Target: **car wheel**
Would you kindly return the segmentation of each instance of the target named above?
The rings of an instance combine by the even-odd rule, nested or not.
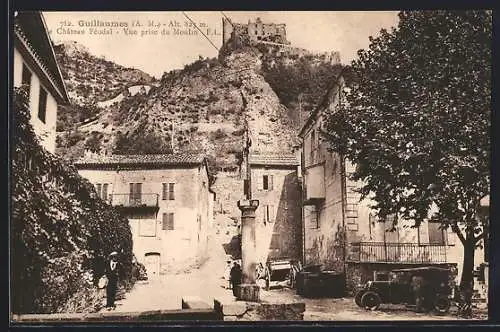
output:
[[[445,314],[449,311],[451,304],[451,303],[447,296],[441,295],[437,295],[437,296],[434,302],[434,310],[439,314]]]
[[[377,293],[370,291],[369,291],[362,295],[361,300],[361,306],[368,310],[377,310],[381,303],[381,299],[379,295]]]
[[[364,291],[360,290],[362,291],[358,291],[355,295],[354,300],[357,306],[362,307],[361,299],[364,294]]]

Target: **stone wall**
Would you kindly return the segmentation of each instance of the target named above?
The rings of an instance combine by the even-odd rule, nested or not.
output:
[[[268,258],[273,259],[283,258],[296,259],[301,259],[302,253],[302,233],[300,199],[300,188],[298,180],[296,166],[278,168],[274,167],[264,167],[254,165],[252,168],[252,199],[259,199],[259,206],[256,212],[256,221],[257,243],[259,261],[266,262]],[[272,189],[268,190],[263,189],[263,176],[272,176]],[[268,213],[269,220],[267,222],[266,219]]]
[[[214,211],[218,213],[227,214],[232,217],[240,219],[241,213],[237,206],[237,201],[241,199],[243,195],[243,181],[240,176],[232,173],[219,172],[215,181],[212,187],[216,194],[216,200],[214,204]]]
[[[217,300],[214,300],[214,310],[222,316],[224,321],[255,321],[278,320],[286,320],[295,321],[304,319],[305,303],[300,302],[294,303],[269,303],[263,302],[259,303],[247,302],[235,302],[224,304]]]

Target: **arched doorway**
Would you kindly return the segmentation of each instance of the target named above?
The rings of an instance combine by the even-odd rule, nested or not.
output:
[[[155,278],[159,276],[160,272],[160,253],[156,252],[150,252],[145,254],[144,264],[147,272],[148,278]]]

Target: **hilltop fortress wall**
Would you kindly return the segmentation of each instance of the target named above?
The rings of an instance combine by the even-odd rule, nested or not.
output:
[[[241,36],[252,45],[261,44],[265,44],[272,47],[269,49],[275,51],[276,56],[301,56],[311,55],[320,57],[322,61],[333,65],[341,63],[339,51],[317,53],[309,51],[303,48],[295,47],[287,40],[286,33],[286,24],[264,23],[258,17],[255,22],[249,21],[248,24],[234,23],[230,22],[227,18],[222,18],[223,31],[222,36],[224,44],[228,43],[232,36]]]

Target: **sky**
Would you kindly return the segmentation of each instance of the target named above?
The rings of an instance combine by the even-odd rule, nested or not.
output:
[[[369,36],[377,36],[382,28],[389,29],[398,25],[397,12],[381,11],[326,11],[316,12],[284,11],[249,12],[251,11],[227,12],[214,11],[212,12],[180,12],[47,12],[43,13],[51,38],[57,44],[64,41],[75,41],[87,47],[92,54],[103,57],[120,65],[139,69],[158,78],[165,72],[183,67],[201,57],[215,57],[222,43],[222,18],[224,14],[236,23],[246,23],[259,17],[265,23],[286,23],[287,37],[293,46],[301,47],[313,51],[321,52],[339,51],[342,63],[347,64],[357,57],[357,51],[369,47]],[[137,31],[136,35],[127,34],[123,27],[108,28],[111,34],[96,34],[91,30],[96,29],[102,31],[107,28],[92,26],[96,24],[113,21],[127,24],[129,31]],[[205,34],[207,39],[192,26],[190,31],[196,31],[196,35],[175,35],[175,24],[180,24],[181,31],[187,29],[184,25],[191,20],[196,23]],[[131,27],[134,22],[139,22],[140,26]],[[162,30],[170,32],[169,35],[161,34]],[[148,27],[150,20],[155,26]],[[77,35],[75,30],[85,32]]]

